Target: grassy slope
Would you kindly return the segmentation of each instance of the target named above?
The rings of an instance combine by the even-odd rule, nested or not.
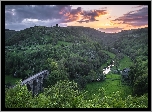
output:
[[[17,81],[21,80],[19,79],[21,78],[14,78],[14,77],[9,75],[5,75],[5,84],[8,83],[12,83],[10,84],[15,85]]]
[[[69,46],[73,44],[69,42],[59,41],[58,40],[57,45],[63,45],[61,44]]]
[[[133,64],[130,58],[126,56],[121,60],[120,59],[119,69],[121,70],[125,68],[128,68]]]
[[[114,59],[115,58],[115,54],[112,53],[108,51],[102,50],[104,52],[110,56],[110,58]]]
[[[98,94],[98,89],[103,87],[105,89],[106,93],[106,95],[109,95],[113,93],[113,92],[120,91],[121,93],[122,98],[124,98],[129,95],[131,94],[131,89],[130,87],[126,85],[122,85],[121,82],[120,78],[121,79],[120,75],[110,73],[110,74],[107,75],[107,79],[105,81],[101,82],[95,82],[88,84],[87,85],[85,90],[88,91],[87,96],[89,97],[93,95],[94,94],[98,95],[96,94]]]

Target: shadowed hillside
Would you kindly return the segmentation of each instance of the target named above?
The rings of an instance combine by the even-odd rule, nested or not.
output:
[[[14,36],[18,31],[13,30],[5,29],[5,40]]]

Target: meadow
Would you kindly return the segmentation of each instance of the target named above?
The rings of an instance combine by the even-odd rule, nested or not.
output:
[[[9,83],[13,85],[17,84],[15,83],[22,79],[18,78],[16,78],[10,75],[5,75],[5,84]]]
[[[105,94],[107,95],[111,95],[116,92],[119,91],[122,98],[128,97],[127,96],[132,94],[132,91],[130,86],[124,85],[121,81],[121,76],[117,74],[114,74],[110,73],[106,75],[106,79],[103,81],[99,82],[95,82],[87,84],[86,89],[85,87],[85,91],[89,91],[87,93],[87,97],[89,98],[93,96],[94,94],[96,95],[100,94],[98,92],[99,89],[104,88],[105,90]]]

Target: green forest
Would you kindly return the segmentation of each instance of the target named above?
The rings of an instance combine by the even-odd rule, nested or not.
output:
[[[104,33],[91,28],[85,27],[70,26],[66,27],[55,26],[51,27],[39,26],[34,26],[20,31],[16,31],[7,29],[5,31],[5,107],[8,108],[148,108],[148,27],[123,31],[116,33]],[[43,80],[43,90],[37,94],[33,94],[32,91],[29,91],[26,85],[21,85],[22,81],[44,70],[48,70],[49,74],[47,78]],[[125,76],[123,74],[125,70],[128,70]],[[109,70],[108,74],[103,70]]]

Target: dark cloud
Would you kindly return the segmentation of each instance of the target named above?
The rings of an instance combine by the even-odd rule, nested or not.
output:
[[[76,21],[80,23],[86,22],[87,23],[91,20],[79,20],[81,21]]]
[[[79,7],[76,9],[72,9],[70,13],[74,15],[81,13],[82,9],[83,8]]]
[[[5,8],[5,20],[6,28],[19,30],[20,29],[30,27],[34,25],[44,25],[49,26],[54,25],[58,23],[59,24],[63,22],[65,18],[62,16],[65,14],[59,14],[60,11],[65,10],[65,12],[67,12],[71,10],[71,6],[69,5],[6,5]],[[33,21],[29,21],[29,19],[35,19],[39,20],[37,22]],[[79,7],[78,10],[80,9]]]
[[[105,28],[100,28],[98,29],[99,31],[108,33],[115,32],[119,32],[124,28],[113,27],[115,28],[109,28],[103,29]]]
[[[81,7],[79,7],[76,9],[71,9],[71,7],[67,7],[69,8],[66,8],[62,10],[60,11],[62,12],[58,12],[62,15],[62,22],[64,23],[76,21],[80,18],[81,11],[82,11]]]
[[[20,22],[24,19],[26,18],[37,19],[42,20],[55,19],[59,19],[63,16],[59,14],[60,11],[66,7],[70,7],[69,6],[61,5],[56,6],[42,5],[34,6],[34,7],[31,5],[21,5],[17,6],[11,5],[10,6],[6,6],[5,9],[5,18],[6,22]],[[13,14],[14,12],[14,16]]]
[[[6,22],[5,27],[6,29],[10,29],[14,30],[12,29],[19,30],[31,27],[36,26],[34,25],[39,26],[39,25],[42,26],[50,26],[48,27],[53,26],[55,26],[57,22],[58,24],[60,20],[58,19],[52,19],[50,22],[49,20],[43,21],[35,19],[35,21],[31,21],[30,19],[24,19],[22,22],[18,23],[11,23],[7,24]],[[62,25],[62,24],[59,26],[65,26],[65,24]]]
[[[112,21],[116,22],[115,21],[120,22],[120,25],[122,23],[123,24],[127,24],[133,26],[137,26],[148,25],[148,7],[144,7],[140,9],[135,11],[131,11],[126,14],[125,14],[122,16]]]
[[[13,28],[13,25],[15,25],[14,27],[15,29],[17,25],[14,24],[19,24],[23,27],[26,27],[28,25],[31,26],[34,24],[42,25],[49,24],[48,26],[53,25],[56,21],[56,24],[61,24],[61,23],[65,24],[66,23],[75,21],[82,22],[90,22],[97,21],[96,18],[97,17],[98,17],[107,13],[105,9],[106,8],[99,10],[94,10],[86,11],[81,9],[83,8],[79,7],[75,9],[72,9],[72,6],[68,5],[6,5],[5,8],[5,23],[7,24],[6,27],[9,28]],[[32,22],[32,19],[36,19],[39,21],[37,22]],[[28,24],[26,25],[22,25],[24,24]],[[31,21],[28,20],[31,19]],[[50,22],[45,22],[48,21]],[[81,18],[82,16],[82,20]]]
[[[92,10],[88,11],[85,11],[81,12],[81,15],[83,15],[83,19],[79,20],[81,21],[76,21],[80,23],[84,22],[88,22],[99,21],[95,19],[97,18],[95,17],[99,17],[99,16],[107,14],[107,10]]]

